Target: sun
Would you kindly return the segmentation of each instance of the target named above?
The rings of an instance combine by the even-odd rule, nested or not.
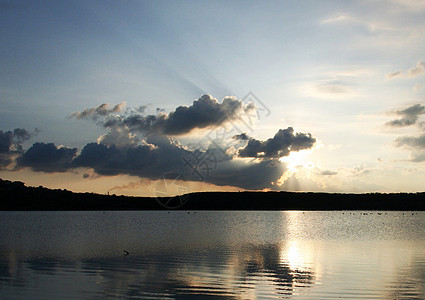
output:
[[[311,169],[315,166],[312,162],[307,160],[307,156],[312,152],[312,148],[308,150],[303,150],[296,152],[291,152],[289,156],[280,158],[280,162],[281,161],[287,164],[287,168],[291,173],[295,173],[301,168]]]

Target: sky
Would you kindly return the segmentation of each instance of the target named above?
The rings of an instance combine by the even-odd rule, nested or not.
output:
[[[200,191],[265,190],[343,192],[424,192],[425,167],[425,0],[351,1],[18,1],[0,1],[0,178],[23,181],[28,185],[67,189],[72,191],[154,196]]]

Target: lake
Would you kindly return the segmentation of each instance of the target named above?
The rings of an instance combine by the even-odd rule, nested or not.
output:
[[[97,212],[0,212],[0,299],[86,299],[109,298],[144,299],[331,299],[337,298],[380,299],[425,299],[425,212],[336,211],[332,212],[303,211],[150,211],[116,211]]]

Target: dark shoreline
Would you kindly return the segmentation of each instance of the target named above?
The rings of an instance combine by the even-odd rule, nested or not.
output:
[[[92,193],[74,193],[68,190],[54,189],[49,189],[42,187],[27,187],[21,182],[13,182],[0,179],[0,210],[5,211],[63,211],[70,210],[74,211],[95,210],[164,210],[168,209],[191,210],[326,210],[368,210],[425,211],[425,193],[392,193],[388,194],[380,193],[354,194],[294,192],[204,192],[187,194],[181,197],[165,198],[104,195]]]

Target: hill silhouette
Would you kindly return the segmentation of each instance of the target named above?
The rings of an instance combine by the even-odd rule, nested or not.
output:
[[[0,210],[161,210],[165,209],[198,210],[425,210],[425,193],[392,193],[388,194],[380,193],[357,194],[294,192],[199,192],[170,198],[140,197],[105,195],[90,193],[76,193],[63,189],[49,189],[41,186],[37,187],[28,187],[22,182],[4,180],[0,179]]]

